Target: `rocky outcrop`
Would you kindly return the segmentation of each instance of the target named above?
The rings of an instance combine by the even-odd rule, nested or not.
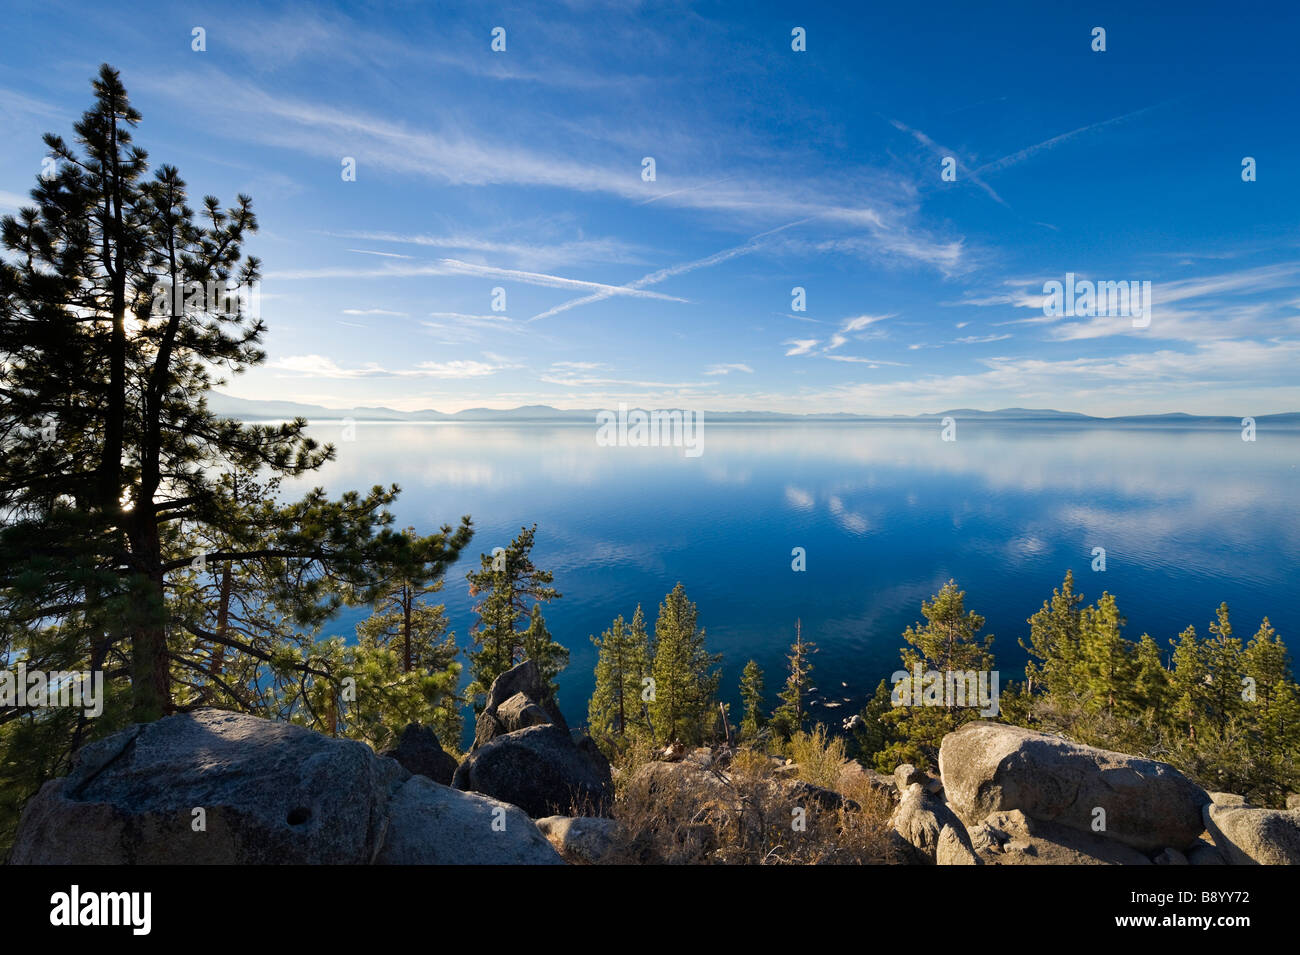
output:
[[[1212,804],[1204,809],[1204,824],[1218,849],[1230,864],[1249,865],[1300,865],[1300,811],[1227,806]]]
[[[1056,824],[1090,835],[1095,821],[1103,818],[1096,810],[1104,811],[1105,837],[1144,852],[1155,852],[1167,847],[1181,850],[1193,847],[1204,828],[1200,808],[1210,802],[1207,794],[1169,764],[1090,747],[1017,727],[980,721],[969,724],[943,738],[939,756],[940,771],[949,804],[968,826],[978,825],[994,812],[1019,810],[1032,819]]]
[[[534,818],[556,815],[606,815],[613,803],[612,767],[593,741],[583,732],[576,741],[535,664],[529,659],[497,677],[488,694],[485,708],[478,718],[474,748],[456,770],[450,785],[458,789],[477,792],[518,806]]]
[[[926,774],[909,763],[904,763],[895,768],[893,777],[895,785],[900,793],[905,791],[911,784],[915,783],[924,785],[927,780]]]
[[[458,792],[407,771],[395,760],[379,757],[364,743],[327,737],[298,726],[220,710],[204,709],[129,728],[81,750],[69,775],[46,783],[24,810],[9,861],[21,864],[255,864],[484,863],[517,862],[552,865],[562,861],[524,813],[480,796]]]
[[[538,704],[522,692],[514,695],[500,705],[495,714],[496,719],[504,733],[512,732],[532,726],[541,725],[554,722],[549,714]]]
[[[568,734],[569,728],[551,692],[534,661],[526,660],[495,678],[486,699],[484,709],[478,716],[472,752],[499,736],[548,721]]]
[[[516,805],[534,818],[560,814],[602,815],[608,812],[614,794],[609,763],[599,754],[575,744],[568,731],[552,723],[531,726],[498,736],[471,752],[457,769],[451,785],[458,789],[479,793]]]
[[[401,733],[396,747],[383,751],[379,755],[394,759],[410,773],[424,776],[444,785],[450,784],[458,764],[456,758],[444,751],[432,729],[416,722],[406,726]]]
[[[394,793],[389,805],[387,831],[381,848],[375,859],[376,864],[411,865],[454,865],[467,863],[490,865],[544,865],[563,864],[563,860],[526,814],[517,807],[474,794],[469,794],[438,784],[423,776],[412,776]]]
[[[1060,824],[1033,819],[1020,810],[1006,810],[992,813],[970,831],[971,842],[983,863],[993,865],[1147,865],[1151,862],[1145,855],[1128,846],[1092,833],[1084,833]]]
[[[973,851],[968,835],[964,830],[945,825],[940,832],[936,849],[935,865],[977,865],[982,864]]]
[[[1246,807],[1248,803],[1244,796],[1223,792],[1212,791],[1207,793],[1212,803],[1217,806],[1232,807]]]
[[[699,791],[703,794],[721,796],[729,791],[726,777],[718,772],[711,772],[694,761],[681,761],[673,762],[654,760],[641,765],[631,777],[630,783],[635,786],[644,786],[651,797],[660,793],[670,793],[689,788]]]
[[[728,812],[741,812],[745,808],[744,799],[733,783],[732,778],[716,759],[706,760],[701,749],[676,762],[655,760],[642,764],[631,777],[630,784],[635,787],[644,787],[650,797],[687,793],[692,795],[702,808],[724,808]],[[785,807],[784,811],[801,808],[811,813],[819,812],[856,811],[860,808],[856,802],[838,792],[795,778],[775,773],[748,791],[750,796],[759,795],[771,804]]]
[[[930,793],[918,782],[913,782],[901,791],[899,803],[890,819],[891,825],[898,836],[905,854],[921,864],[978,864],[966,829],[958,818],[941,799]]]

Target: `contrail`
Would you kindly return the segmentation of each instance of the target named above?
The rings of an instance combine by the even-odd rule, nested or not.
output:
[[[756,235],[740,245],[714,254],[705,258],[673,266],[650,273],[643,277],[618,288],[624,290],[622,294],[634,293],[649,285],[656,284],[668,278],[704,267],[710,266],[753,251],[761,244],[760,240],[779,232],[811,221],[819,216],[810,216]],[[527,324],[577,307],[606,299],[620,291],[602,291],[564,302],[527,320]]]

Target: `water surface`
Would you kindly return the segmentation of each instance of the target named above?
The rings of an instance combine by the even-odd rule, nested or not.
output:
[[[1163,648],[1189,623],[1203,633],[1220,600],[1230,603],[1237,635],[1249,639],[1265,614],[1288,642],[1300,626],[1300,589],[1294,574],[1300,555],[1300,498],[1296,495],[1300,430],[1260,430],[1257,442],[1243,442],[1238,428],[1138,427],[964,421],[950,443],[933,423],[706,423],[703,455],[687,458],[679,448],[598,447],[593,424],[357,423],[355,441],[340,441],[341,425],[318,421],[312,434],[337,444],[340,456],[313,479],[333,492],[397,481],[403,488],[395,516],[425,533],[470,513],[476,523],[473,556],[504,544],[525,524],[538,523],[534,561],[552,572],[563,597],[544,610],[552,635],[571,650],[571,664],[560,679],[562,708],[574,723],[584,721],[596,653],[588,638],[641,603],[652,621],[661,598],[680,580],[696,604],[712,650],[723,653],[723,698],[735,701],[740,670],[751,657],[763,667],[774,696],[797,618],[820,649],[814,660],[818,719],[839,723],[896,667],[903,629],[920,618],[920,604],[953,577],[967,593],[967,608],[986,616],[1003,680],[1021,677],[1027,622],[1070,567],[1089,601],[1107,590],[1116,595],[1133,639],[1148,631]],[[462,647],[473,620],[461,562],[449,574],[443,596]],[[350,634],[358,612],[341,617],[329,632]],[[807,572],[791,571],[794,547],[807,551]],[[1106,551],[1106,571],[1091,570],[1096,546]]]

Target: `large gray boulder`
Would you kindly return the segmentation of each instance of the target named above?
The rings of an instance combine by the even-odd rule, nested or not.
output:
[[[1209,805],[1204,810],[1204,824],[1219,851],[1230,864],[1249,865],[1300,865],[1300,811]]]
[[[497,737],[548,720],[568,734],[569,728],[551,692],[534,661],[526,660],[495,678],[486,699],[484,709],[477,718],[475,737],[472,752]]]
[[[1204,828],[1200,808],[1210,802],[1206,793],[1169,764],[1090,747],[1017,727],[980,721],[971,723],[943,738],[938,762],[948,803],[969,827],[977,825],[994,812],[1019,809],[1029,817],[1092,834],[1098,808],[1105,811],[1105,836],[1146,853],[1169,847],[1182,851],[1193,847]]]
[[[495,738],[470,753],[457,769],[452,784],[455,788],[480,793],[518,806],[534,818],[555,815],[605,815],[614,797],[609,763],[598,753],[574,743],[569,733],[553,723],[524,728]]]
[[[507,814],[504,834],[491,829],[497,803],[451,791],[430,781],[409,785],[412,775],[394,760],[379,757],[364,743],[327,737],[298,726],[215,709],[204,709],[125,729],[80,751],[68,776],[50,781],[28,802],[20,822],[9,861],[19,864],[367,864],[378,861],[484,863],[508,859],[553,864],[559,858],[526,818]]]
[[[411,773],[424,776],[444,785],[450,784],[458,764],[455,757],[443,750],[433,730],[418,723],[411,723],[404,728],[395,747],[384,751],[379,755],[394,759]]]

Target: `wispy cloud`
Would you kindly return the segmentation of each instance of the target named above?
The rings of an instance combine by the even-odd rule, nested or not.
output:
[[[521,146],[519,135],[506,145],[498,130],[477,133],[464,115],[446,116],[442,126],[393,121],[355,108],[279,95],[211,69],[150,77],[141,81],[149,91],[199,107],[201,123],[217,122],[244,139],[337,162],[342,142],[361,169],[422,178],[451,186],[520,186],[558,189],[641,202],[651,197],[679,209],[725,216],[731,229],[759,223],[813,217],[829,229],[848,232],[854,241],[843,248],[855,255],[871,251],[952,270],[962,256],[962,242],[934,237],[919,225],[909,194],[880,174],[846,184],[843,177],[776,177],[757,171],[720,177],[707,173],[675,177],[663,193],[641,180],[639,164],[631,167],[623,154],[604,147],[598,151]]]
[[[863,335],[862,332],[871,326],[885,320],[895,317],[895,313],[883,315],[870,315],[866,314],[855,316],[842,320],[838,331],[832,334],[822,352],[830,357],[829,353],[841,347],[852,340],[863,340],[873,337],[882,337],[875,335]]]
[[[456,379],[480,377],[493,374],[500,370],[501,366],[473,360],[458,360],[443,362],[422,362],[409,369],[387,369],[371,362],[355,368],[343,368],[332,358],[316,354],[288,356],[270,362],[269,367],[282,371],[317,378],[338,379],[391,378],[441,378]]]
[[[839,362],[865,364],[872,368],[883,366],[906,367],[905,363],[869,358],[860,356],[842,355],[837,354],[833,355],[829,354],[825,356],[830,360]]]

